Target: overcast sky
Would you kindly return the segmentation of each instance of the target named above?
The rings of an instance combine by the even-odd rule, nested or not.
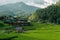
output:
[[[26,3],[28,5],[39,7],[43,8],[49,5],[56,3],[57,0],[0,0],[0,5],[8,4],[11,3],[22,2]]]

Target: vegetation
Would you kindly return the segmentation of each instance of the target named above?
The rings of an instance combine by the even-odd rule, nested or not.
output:
[[[60,22],[60,6],[52,5],[50,6],[46,7],[48,8],[43,9],[39,9],[33,14],[35,14],[34,17],[35,15],[35,20],[45,23],[48,22],[49,23],[53,23],[60,24],[59,20]],[[32,15],[32,17],[33,17],[33,16]],[[36,17],[37,17],[37,18],[36,19]]]
[[[20,21],[19,19],[20,19],[19,17],[18,19],[17,18],[13,18],[14,27],[12,27],[13,25],[11,26],[12,23],[10,24],[10,22],[12,22],[12,20],[10,19],[10,17],[8,17],[8,19],[5,19],[8,20],[9,22],[8,22],[10,25],[2,23],[4,22],[4,19],[3,22],[2,21],[0,21],[0,40],[60,40],[60,25],[59,24],[60,24],[60,3],[58,2],[56,5],[52,5],[47,7],[47,8],[44,8],[44,9],[38,9],[38,10],[36,10],[36,12],[32,14],[30,17],[29,16],[26,16],[26,19],[28,18],[29,20],[33,21],[31,23],[32,25],[31,26],[25,26],[25,23],[27,23],[26,25],[29,24],[29,22],[28,23],[27,22],[25,22],[26,20],[25,21]],[[23,25],[24,24],[24,26],[22,26],[23,27],[23,32],[21,33],[16,32],[17,30],[15,30],[15,26],[17,27],[18,26],[21,27],[21,25]],[[21,18],[25,18],[25,16],[21,16]],[[17,21],[14,21],[15,19],[17,19]],[[11,31],[13,29],[13,31]],[[42,22],[40,23],[40,22]],[[15,24],[15,23],[17,23]],[[24,23],[22,24],[22,23]],[[13,28],[11,29],[11,28]],[[8,29],[6,30],[6,29]],[[58,5],[57,4],[58,4]],[[29,18],[28,17],[29,17]],[[19,20],[19,21],[18,20]],[[17,24],[17,25],[16,24]],[[19,29],[19,28],[18,28]],[[18,31],[19,31],[19,30]]]
[[[7,39],[12,37],[12,40],[60,40],[60,25],[52,24],[42,24],[33,22],[32,24],[34,25],[31,27],[27,26],[29,27],[25,27],[25,29],[29,29],[30,28],[31,29],[36,28],[33,30],[29,30],[23,32],[25,33],[19,33],[11,32],[10,34],[6,33],[0,33],[0,39]],[[18,36],[15,38],[13,37]]]

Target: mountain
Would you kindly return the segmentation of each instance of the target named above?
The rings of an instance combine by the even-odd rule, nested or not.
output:
[[[16,15],[20,15],[18,16],[22,15],[25,16],[23,15],[28,15],[36,11],[38,8],[33,6],[26,5],[26,4],[22,2],[17,2],[19,3],[8,4],[0,6],[0,15],[13,15],[11,14]]]

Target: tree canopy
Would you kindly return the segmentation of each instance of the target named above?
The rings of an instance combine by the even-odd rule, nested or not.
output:
[[[54,5],[50,5],[52,6],[48,6],[47,8],[35,10],[37,11],[33,14],[37,14],[36,15],[37,18],[33,19],[36,20],[38,21],[39,19],[39,21],[42,22],[46,23],[44,22],[56,23],[60,24],[60,6]],[[38,20],[36,19],[38,18]]]

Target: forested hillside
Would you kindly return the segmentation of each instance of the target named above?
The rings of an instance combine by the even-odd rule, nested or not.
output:
[[[60,4],[60,3],[58,3],[54,5],[52,4],[53,5],[46,7],[48,8],[40,9],[39,9],[34,13],[35,15],[32,14],[32,16],[33,16],[36,18],[32,18],[32,21],[34,19],[34,21],[38,21],[44,23],[53,23],[60,24],[60,5],[56,5],[59,4]],[[29,18],[31,19],[31,17]]]

